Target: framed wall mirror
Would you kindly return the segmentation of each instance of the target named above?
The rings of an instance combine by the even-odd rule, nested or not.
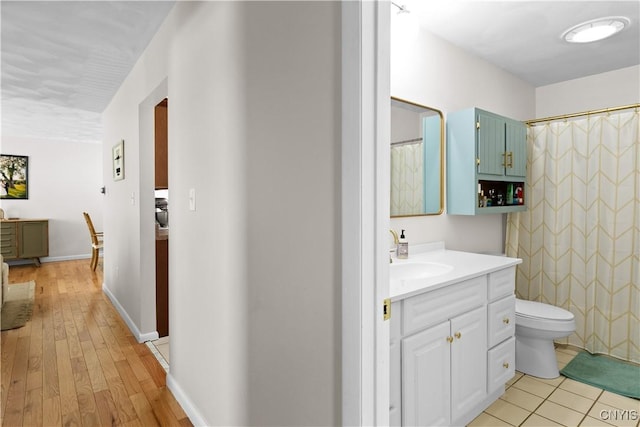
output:
[[[434,215],[442,214],[444,207],[443,194],[444,130],[444,114],[439,110],[391,96],[391,198],[391,217]]]

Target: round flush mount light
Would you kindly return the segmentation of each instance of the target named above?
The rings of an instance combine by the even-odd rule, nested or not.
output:
[[[586,43],[598,41],[609,37],[621,31],[630,24],[630,20],[626,17],[616,16],[614,17],[600,18],[588,21],[577,25],[569,29],[562,34],[562,38],[569,43]]]

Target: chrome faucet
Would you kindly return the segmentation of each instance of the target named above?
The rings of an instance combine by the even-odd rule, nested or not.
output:
[[[399,243],[399,238],[397,232],[396,232],[392,229],[389,230],[393,236],[395,248],[393,251],[395,251],[397,254],[397,250]],[[394,262],[393,261],[391,254],[390,255],[390,263]],[[392,251],[391,249],[390,252]]]

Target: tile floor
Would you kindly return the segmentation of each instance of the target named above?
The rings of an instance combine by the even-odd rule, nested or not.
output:
[[[549,380],[541,379],[516,372],[516,376],[508,383],[505,394],[470,423],[468,427],[489,426],[533,426],[537,427],[552,426],[585,426],[589,427],[602,426],[632,426],[636,427],[640,425],[640,401],[615,394],[562,376]],[[566,346],[557,346],[556,351],[559,368],[563,367],[577,354],[577,350]]]
[[[169,336],[163,337],[153,341],[147,341],[146,343],[148,347],[154,355],[166,372],[168,372],[169,368]]]
[[[517,372],[515,376],[508,382],[505,394],[470,423],[469,427],[487,426],[491,427],[510,426],[543,427],[547,426],[588,427],[627,426],[640,427],[640,401],[615,394],[562,376],[549,380],[533,377]],[[165,337],[146,343],[167,372],[169,367],[169,337]],[[566,346],[559,346],[556,350],[559,368],[563,367],[577,354],[577,350]]]

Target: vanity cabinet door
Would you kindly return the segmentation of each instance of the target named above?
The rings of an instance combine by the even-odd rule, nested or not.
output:
[[[509,160],[510,167],[505,169],[505,175],[511,177],[516,177],[524,179],[526,176],[526,160],[527,156],[526,137],[526,126],[521,122],[507,120],[505,125],[506,133],[505,147],[507,153],[510,153]]]
[[[486,397],[487,351],[487,312],[486,307],[482,307],[451,319],[451,332],[453,339],[451,346],[451,412],[453,418],[458,414],[465,414]]]
[[[478,174],[503,176],[505,172],[504,158],[505,148],[505,123],[503,119],[479,111],[477,122],[479,126],[477,138],[477,152],[479,161],[478,166]]]
[[[446,321],[402,340],[402,426],[445,426],[450,425],[450,415],[451,411],[450,402],[450,354],[452,345],[449,341],[450,335],[450,322]]]
[[[479,175],[494,175],[498,177],[511,177],[524,178],[526,174],[526,126],[521,122],[479,111],[477,122],[479,126],[477,138],[477,151],[479,162],[477,171]]]
[[[402,369],[401,346],[402,338],[400,320],[400,316],[394,317],[396,313],[402,313],[401,302],[393,302],[391,312],[395,314],[390,320],[390,385],[389,408],[389,426],[398,427],[402,425],[402,416],[401,412],[402,400]]]

